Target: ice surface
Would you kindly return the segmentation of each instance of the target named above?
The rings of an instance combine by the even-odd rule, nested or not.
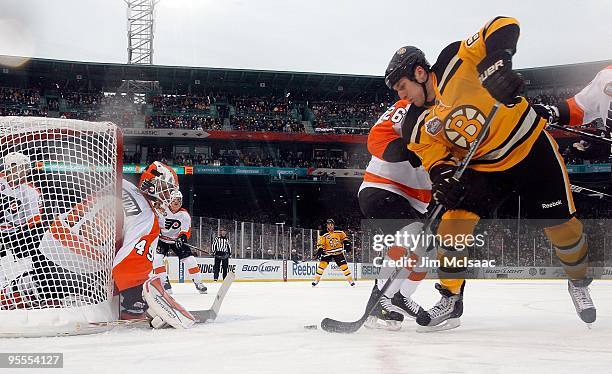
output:
[[[216,322],[199,326],[191,330],[150,330],[142,328],[119,328],[99,335],[54,338],[18,339],[0,339],[0,352],[64,352],[64,370],[19,370],[19,373],[36,372],[139,374],[152,373],[230,373],[234,374],[253,373],[510,373],[612,373],[612,281],[593,281],[592,296],[598,308],[598,320],[590,331],[578,318],[566,289],[566,283],[559,281],[502,281],[478,280],[469,282],[465,291],[465,312],[459,329],[429,334],[417,334],[414,321],[405,321],[401,332],[363,329],[352,335],[329,334],[321,330],[306,330],[303,325],[319,324],[323,317],[354,320],[360,316],[373,284],[362,280],[353,289],[344,282],[322,282],[314,289],[306,282],[282,283],[235,282],[229,292]],[[209,295],[198,295],[192,284],[174,284],[175,296],[189,308],[209,308],[219,284],[209,285]],[[433,282],[425,281],[417,291],[414,298],[428,308],[438,300],[438,294],[433,288]]]

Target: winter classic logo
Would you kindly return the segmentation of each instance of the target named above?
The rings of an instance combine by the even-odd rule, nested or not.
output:
[[[482,128],[485,121],[485,117],[481,111],[477,108],[472,106],[467,105],[456,108],[445,120],[444,125],[445,133],[450,142],[463,149],[468,149],[470,145],[476,138]]]
[[[437,117],[433,117],[433,118],[426,122],[425,125],[426,132],[433,136],[437,135],[440,131],[442,128],[442,124],[441,120]]]

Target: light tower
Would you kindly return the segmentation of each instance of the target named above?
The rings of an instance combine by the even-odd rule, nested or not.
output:
[[[154,10],[157,0],[124,0],[128,7],[127,11],[128,31],[128,64],[142,64],[151,65],[153,61],[154,16]]]
[[[153,65],[154,16],[155,6],[159,0],[124,0],[127,6],[128,38],[128,45],[127,49],[128,55],[128,64],[141,65]],[[159,81],[131,80],[124,80],[119,91],[134,97],[134,102],[139,103],[145,103],[146,99],[146,94],[159,90]]]

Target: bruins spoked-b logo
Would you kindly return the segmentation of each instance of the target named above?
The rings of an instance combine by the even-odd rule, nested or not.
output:
[[[459,147],[464,149],[468,149],[472,141],[474,141],[481,130],[486,118],[481,111],[475,107],[468,105],[456,108],[444,121],[444,131],[446,136],[450,142]]]

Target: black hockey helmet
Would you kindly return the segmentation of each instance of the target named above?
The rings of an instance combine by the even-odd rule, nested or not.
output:
[[[327,219],[326,224],[332,223],[330,224],[335,224],[334,220],[330,218],[331,219]]]
[[[389,89],[392,89],[399,79],[404,76],[413,81],[415,80],[414,71],[417,66],[420,66],[429,72],[430,64],[426,59],[424,53],[419,49],[413,46],[405,46],[398,49],[393,56],[385,72],[385,83]]]

